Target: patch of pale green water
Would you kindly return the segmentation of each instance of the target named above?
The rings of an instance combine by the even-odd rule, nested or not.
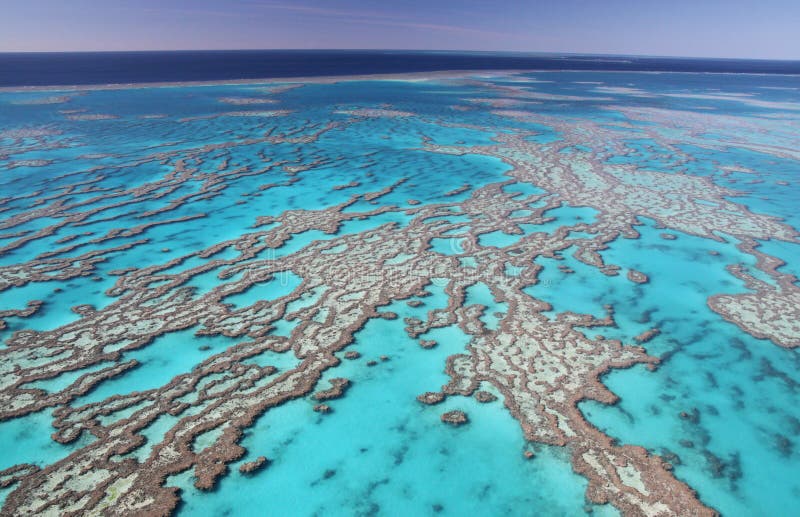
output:
[[[639,227],[640,239],[616,239],[602,254],[606,262],[623,266],[620,277],[608,277],[569,258],[563,262],[577,273],[554,278],[549,298],[542,289],[530,293],[552,303],[558,311],[571,309],[600,314],[602,302],[614,305],[617,328],[586,329],[589,335],[599,333],[634,345],[633,337],[650,328],[659,328],[662,333],[644,345],[651,354],[662,357],[660,368],[652,372],[641,366],[610,372],[603,382],[622,399],[614,407],[586,401],[579,406],[589,420],[603,431],[625,443],[642,445],[675,463],[675,475],[697,490],[702,501],[727,515],[780,515],[800,502],[800,483],[794,473],[799,457],[795,444],[800,412],[800,357],[797,352],[782,349],[765,340],[756,340],[708,309],[706,301],[711,294],[745,292],[743,284],[725,270],[725,265],[743,261],[747,257],[735,248],[735,242],[722,243],[678,233],[675,241],[660,238],[662,231],[649,225]],[[633,284],[623,277],[628,266],[648,274],[651,280],[644,285]],[[546,265],[539,278],[548,279]]]
[[[396,320],[372,319],[356,336],[355,343],[346,349],[358,350],[363,355],[358,360],[346,360],[325,374],[317,389],[326,389],[327,379],[344,376],[353,382],[343,398],[326,402],[333,412],[323,415],[311,411],[315,401],[310,396],[270,410],[246,431],[242,444],[248,451],[211,493],[195,490],[191,471],[167,479],[166,486],[181,486],[184,503],[179,509],[180,515],[356,515],[370,513],[382,515],[468,515],[473,514],[584,515],[586,481],[572,472],[566,449],[534,447],[538,454],[530,461],[522,453],[531,446],[524,440],[521,429],[500,400],[482,405],[470,398],[454,397],[437,406],[424,406],[414,398],[425,391],[438,390],[448,379],[443,370],[447,356],[461,352],[469,339],[456,327],[437,329],[422,337],[438,340],[438,346],[427,351],[404,333],[402,317],[423,317],[430,308],[447,304],[441,288],[433,285],[423,307],[409,308],[403,300],[385,308],[401,316]],[[440,422],[441,413],[458,408],[469,414],[470,423],[455,429]],[[265,468],[250,477],[239,474],[238,465],[262,455],[273,461]],[[593,506],[596,513],[614,515],[613,508]],[[370,368],[366,363],[371,359],[379,362]],[[381,354],[390,359],[380,361]]]
[[[196,436],[195,437],[192,444],[192,449],[194,453],[199,453],[215,443],[223,434],[227,425],[225,424],[208,430]]]
[[[212,355],[222,352],[239,341],[225,336],[195,336],[196,327],[158,336],[149,344],[139,349],[127,352],[122,355],[121,361],[135,359],[139,361],[139,365],[113,378],[102,382],[90,392],[74,401],[72,405],[77,406],[104,400],[110,396],[126,394],[136,391],[144,391],[161,387],[180,374],[189,373],[197,365]],[[208,346],[208,350],[200,350]]]
[[[328,288],[324,286],[318,286],[318,287],[302,293],[299,298],[287,304],[285,314],[290,314],[305,308],[309,307],[317,302]]]

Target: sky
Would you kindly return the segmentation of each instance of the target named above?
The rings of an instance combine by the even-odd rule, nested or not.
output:
[[[161,50],[198,49],[324,49],[504,50],[509,51],[655,55],[663,56],[800,59],[800,0],[379,0],[0,0],[0,51]]]

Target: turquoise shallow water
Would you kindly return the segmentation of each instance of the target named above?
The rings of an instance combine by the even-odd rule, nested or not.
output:
[[[793,441],[793,424],[796,420],[796,407],[788,404],[797,398],[796,372],[799,356],[738,332],[702,304],[702,292],[737,292],[745,289],[717,266],[720,261],[740,259],[735,248],[683,235],[667,247],[656,229],[643,227],[641,239],[617,241],[604,255],[650,274],[650,282],[634,294],[619,285],[628,280],[596,278],[593,287],[600,301],[614,305],[621,331],[637,333],[657,325],[663,333],[645,345],[652,354],[667,358],[655,375],[640,367],[608,374],[604,381],[622,400],[614,408],[588,402],[581,404],[584,414],[601,429],[625,443],[640,444],[657,451],[679,456],[676,472],[725,515],[779,514],[800,488],[792,473],[796,465],[795,452],[785,446]],[[688,421],[679,414],[697,412],[697,421]],[[633,262],[631,257],[648,256],[647,261]],[[707,255],[708,248],[720,251],[718,256]],[[613,336],[630,342],[633,335]]]
[[[448,355],[461,351],[469,339],[455,327],[440,328],[421,337],[443,343],[430,351],[421,348],[416,341],[403,336],[402,321],[374,320],[361,330],[349,350],[360,351],[360,359],[345,362],[327,377],[344,376],[354,382],[344,399],[331,402],[332,413],[320,416],[312,411],[313,400],[303,398],[266,415],[247,434],[243,442],[249,454],[232,467],[261,455],[274,459],[261,476],[247,477],[235,472],[210,495],[192,488],[189,475],[180,475],[167,483],[182,487],[190,496],[179,514],[239,515],[324,514],[348,515],[374,513],[390,515],[425,514],[463,515],[467,513],[576,515],[585,511],[583,497],[586,482],[572,472],[561,449],[538,447],[535,460],[527,460],[522,453],[529,448],[514,421],[509,418],[500,400],[484,405],[464,396],[433,407],[416,402],[415,396],[438,388],[448,380],[440,367]],[[474,423],[458,429],[443,428],[438,415],[453,408],[466,411]],[[425,298],[425,306],[413,310],[401,301],[386,308],[402,316],[419,316],[440,301],[447,303],[442,294]],[[611,507],[593,507],[599,515],[615,515]],[[380,355],[388,355],[389,360],[381,363]],[[370,360],[380,361],[373,367],[366,364]]]
[[[384,213],[346,221],[333,232],[314,228],[288,235],[283,244],[252,259],[281,262],[320,242],[367,233],[388,224],[400,229],[415,223],[414,209],[464,202],[480,187],[508,180],[509,164],[486,155],[427,152],[424,146],[492,146],[498,134],[517,128],[538,133],[526,139],[546,147],[560,141],[558,128],[502,116],[467,99],[505,97],[503,88],[521,83],[496,77],[490,87],[465,82],[359,81],[309,85],[271,95],[272,104],[229,104],[219,99],[264,97],[264,86],[234,85],[84,91],[63,104],[23,104],[38,94],[0,92],[0,246],[14,246],[0,253],[2,273],[29,261],[99,255],[91,274],[6,287],[0,293],[0,311],[24,308],[29,300],[43,300],[42,308],[30,317],[8,316],[0,329],[1,351],[18,330],[50,331],[82,318],[70,308],[83,303],[101,311],[119,300],[107,293],[125,268],[162,267],[176,258],[193,255],[159,273],[172,275],[221,261],[185,282],[197,300],[227,281],[217,275],[242,252],[231,245],[205,258],[196,254],[216,244],[277,226],[274,222],[257,227],[257,217],[277,216],[289,210],[323,210],[353,201],[342,214],[386,208]],[[324,372],[322,380],[343,376],[353,383],[343,398],[330,401],[331,414],[317,414],[308,395],[266,411],[239,441],[248,451],[210,493],[195,489],[191,470],[169,477],[164,485],[181,487],[180,515],[358,515],[362,514],[615,515],[618,510],[585,501],[586,479],[572,471],[569,450],[529,443],[502,400],[484,404],[457,395],[436,406],[421,405],[415,396],[442,388],[446,357],[463,352],[470,338],[454,325],[421,335],[440,344],[427,351],[404,332],[406,316],[424,319],[430,309],[447,307],[447,295],[436,281],[417,309],[398,301],[380,310],[397,312],[399,319],[370,319],[346,349],[362,353]],[[548,318],[566,311],[603,316],[606,303],[615,307],[615,327],[584,331],[628,342],[654,326],[662,332],[643,346],[662,362],[654,372],[639,366],[606,374],[602,381],[621,399],[614,407],[583,401],[578,406],[589,422],[621,443],[641,445],[674,463],[674,475],[696,490],[701,501],[726,515],[778,515],[800,507],[800,485],[794,472],[800,460],[800,355],[751,336],[707,308],[711,294],[749,292],[725,267],[740,263],[760,281],[775,284],[730,234],[721,242],[673,230],[674,241],[663,238],[655,220],[639,216],[639,239],[617,238],[598,252],[606,263],[619,265],[621,274],[611,277],[573,257],[576,245],[560,251],[561,260],[538,256],[539,282],[523,291],[552,305]],[[621,108],[665,110],[732,117],[764,128],[749,140],[725,125],[679,147],[693,160],[682,160],[644,136],[626,141],[628,153],[610,157],[607,163],[704,178],[740,192],[732,200],[798,228],[798,155],[775,149],[786,142],[786,126],[796,128],[797,91],[765,88],[796,88],[794,78],[708,75],[565,72],[523,75],[548,82],[529,83],[522,88],[541,95],[537,102],[511,108],[574,124],[584,120],[612,124],[623,119]],[[25,385],[55,394],[110,363],[136,359],[140,365],[63,404],[75,407],[161,386],[250,337],[197,336],[200,325],[160,335],[147,345],[100,364]],[[480,213],[441,215],[426,221],[463,225],[429,242],[434,253],[460,257],[462,267],[476,265],[475,255],[513,247],[536,233],[552,235],[561,227],[597,223],[601,199],[593,206],[563,206],[544,211],[545,223],[519,223],[520,234],[482,232],[475,248],[458,235],[481,222]],[[93,442],[88,431],[70,445],[51,440],[53,406],[0,422],[1,469],[28,462],[44,468]],[[284,270],[242,292],[221,299],[235,311],[297,292],[303,278]],[[481,320],[489,331],[497,330],[509,309],[481,282],[467,288],[464,305],[485,305]],[[800,244],[762,239],[760,250],[787,262],[779,271],[800,276]],[[143,461],[181,417],[165,415],[141,432],[148,444],[128,455]],[[24,219],[56,193],[73,214],[118,203],[81,219],[47,216]],[[155,184],[173,169],[174,158],[151,158],[158,153],[186,155],[192,178],[171,188]],[[299,363],[293,352],[267,352],[241,362],[288,371]],[[141,199],[129,194],[98,202],[96,195],[145,184],[160,195]],[[442,424],[439,415],[453,408],[467,412],[471,423],[456,429]],[[521,197],[548,194],[541,184],[513,183],[502,188]],[[399,110],[415,116],[369,116],[355,123],[347,113],[359,109]],[[251,477],[238,473],[238,466],[264,454],[272,463]],[[270,334],[291,338],[300,320],[281,318]],[[322,290],[291,303],[286,314],[314,305]],[[630,268],[648,275],[649,283],[636,285],[625,277]],[[393,190],[371,200],[351,197],[396,185]],[[111,114],[108,120],[70,120],[74,114]],[[51,233],[23,242],[18,239],[63,223]],[[524,221],[540,202],[510,214]],[[703,144],[703,138],[731,141],[725,149]],[[397,263],[415,256],[413,248],[398,250]],[[578,156],[590,148],[576,146],[561,154]],[[289,110],[289,114],[241,115],[268,110]],[[198,450],[218,436],[198,438]],[[230,170],[247,170],[253,174],[223,176]],[[0,489],[0,502],[18,486]],[[569,240],[593,238],[575,230]],[[114,234],[146,223],[142,231]],[[637,121],[640,130],[659,123]],[[542,95],[583,97],[572,101]],[[750,95],[719,99],[720,93]],[[254,141],[227,148],[221,143]]]

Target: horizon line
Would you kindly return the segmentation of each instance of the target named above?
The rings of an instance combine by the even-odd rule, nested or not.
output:
[[[185,48],[187,49],[137,49],[115,50],[0,50],[0,55],[5,54],[97,54],[195,52],[337,52],[381,52],[473,54],[477,53],[488,54],[511,54],[545,56],[583,56],[667,59],[709,60],[787,62],[791,63],[800,62],[800,58],[767,58],[745,57],[697,56],[601,53],[581,52],[539,51],[505,50],[436,49],[367,48],[243,48],[227,49],[221,48],[215,49],[211,48],[197,49]]]

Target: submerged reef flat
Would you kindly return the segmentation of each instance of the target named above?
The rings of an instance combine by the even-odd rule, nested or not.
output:
[[[214,515],[411,513],[545,515],[775,515],[800,507],[800,485],[795,470],[800,458],[800,214],[800,95],[791,77],[575,72],[542,72],[341,79],[334,81],[0,92],[0,446],[0,515]]]

